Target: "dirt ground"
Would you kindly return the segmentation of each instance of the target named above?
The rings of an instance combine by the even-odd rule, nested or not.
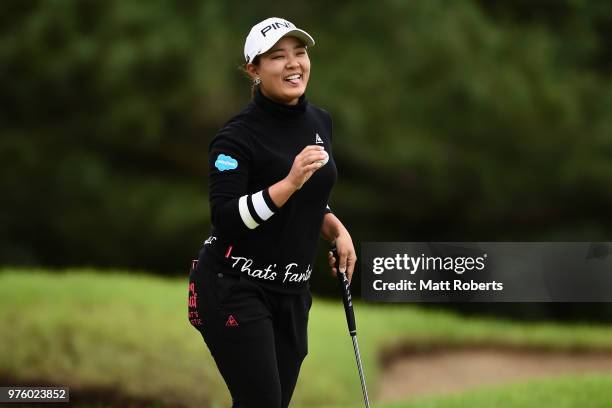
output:
[[[422,350],[411,352],[402,351],[386,356],[377,401],[392,401],[405,399],[416,396],[453,393],[484,385],[495,385],[529,379],[579,373],[612,372],[612,354],[599,352],[566,352],[530,351],[495,349],[446,349]]]

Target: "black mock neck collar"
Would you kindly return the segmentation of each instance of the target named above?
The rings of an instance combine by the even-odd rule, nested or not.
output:
[[[305,94],[300,97],[296,105],[289,105],[277,102],[270,99],[264,95],[259,87],[257,87],[254,98],[254,103],[266,111],[274,114],[286,116],[293,116],[305,113],[308,103]]]

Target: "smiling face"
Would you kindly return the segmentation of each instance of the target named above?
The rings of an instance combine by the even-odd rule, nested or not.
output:
[[[280,39],[270,50],[260,56],[258,65],[248,64],[246,68],[251,77],[259,77],[261,81],[260,87],[263,94],[267,97],[278,102],[291,105],[297,104],[299,97],[304,94],[308,82],[310,70],[310,61],[304,45],[301,41],[294,37],[288,36]]]

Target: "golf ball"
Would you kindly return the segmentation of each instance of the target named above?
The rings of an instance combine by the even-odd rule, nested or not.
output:
[[[326,164],[329,160],[329,154],[325,151],[322,152],[325,153],[325,158],[322,160],[317,162],[321,163],[321,167]]]

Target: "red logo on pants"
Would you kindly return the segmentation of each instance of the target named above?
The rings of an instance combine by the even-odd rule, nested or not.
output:
[[[195,286],[195,282],[190,282],[189,285],[188,313],[188,317],[191,324],[196,327],[202,325],[202,321],[197,310],[196,311],[197,305],[197,299],[198,295]]]
[[[233,315],[229,315],[225,325],[227,327],[235,327],[239,326],[238,322],[236,320]]]

